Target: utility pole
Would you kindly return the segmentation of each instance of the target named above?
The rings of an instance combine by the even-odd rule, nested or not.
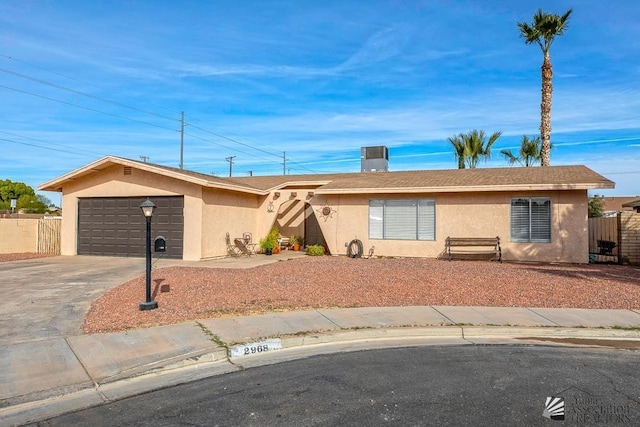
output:
[[[253,176],[253,172],[254,171],[250,170],[248,171],[247,172],[248,176],[252,177]]]
[[[183,157],[184,137],[184,125],[185,127],[184,120],[184,111],[182,111],[181,114],[181,121],[180,142],[180,161],[179,165],[180,169],[183,169]]]
[[[233,159],[237,156],[231,156],[224,159],[229,162],[229,177],[233,176],[232,175],[232,171]]]
[[[283,151],[283,175],[286,175],[286,153],[287,152]]]
[[[148,156],[144,156],[143,155],[139,156],[140,158],[143,162],[148,163],[146,162],[150,159],[149,158]]]

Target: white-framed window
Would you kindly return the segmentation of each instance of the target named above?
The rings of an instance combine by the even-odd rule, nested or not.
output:
[[[429,199],[381,199],[369,201],[369,239],[400,240],[435,240],[435,200]]]
[[[516,242],[551,242],[551,202],[550,198],[538,197],[521,197],[511,199],[511,241]]]

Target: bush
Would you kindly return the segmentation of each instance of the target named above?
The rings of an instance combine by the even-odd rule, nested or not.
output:
[[[312,256],[321,256],[325,255],[325,251],[323,246],[317,245],[309,245],[306,249],[306,254]]]

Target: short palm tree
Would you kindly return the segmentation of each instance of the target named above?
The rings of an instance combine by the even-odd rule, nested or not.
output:
[[[496,132],[490,136],[487,142],[484,130],[474,130],[465,135],[465,145],[466,163],[469,168],[476,168],[479,159],[482,158],[486,161],[491,157],[491,147],[501,135],[501,131]]]
[[[541,157],[541,141],[539,136],[529,139],[526,135],[522,137],[521,144],[518,155],[514,155],[509,149],[504,149],[500,152],[505,156],[511,165],[518,163],[526,167],[530,167],[540,163]]]
[[[464,169],[465,167],[476,168],[478,161],[482,158],[486,160],[491,157],[491,147],[501,135],[501,131],[493,133],[487,142],[484,130],[474,130],[464,134],[456,135],[448,138],[454,149],[454,154],[457,161],[459,169]]]
[[[551,138],[551,115],[552,93],[553,89],[552,84],[552,67],[550,59],[550,48],[556,36],[561,36],[568,26],[568,21],[573,9],[569,9],[563,16],[547,13],[540,10],[534,15],[532,24],[524,23],[517,23],[520,30],[520,36],[525,39],[526,44],[538,43],[543,53],[543,63],[541,67],[542,83],[541,120],[540,131],[542,144],[541,153],[541,166],[548,166],[550,162]]]
[[[456,159],[458,163],[458,169],[465,169],[465,143],[463,134],[459,134],[448,138],[448,140],[452,145],[454,149],[454,154]]]

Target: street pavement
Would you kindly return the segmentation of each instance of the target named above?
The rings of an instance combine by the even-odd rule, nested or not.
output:
[[[79,326],[90,301],[98,296],[83,282],[97,281],[102,292],[142,273],[138,269],[141,260],[84,257],[56,257],[42,263],[31,264],[33,260],[1,264],[5,277],[8,272],[20,272],[39,283],[34,288],[40,292],[43,280],[68,283],[69,287],[78,282],[83,290],[73,303],[78,305],[71,311],[64,306],[66,297],[76,293],[68,290],[52,297],[48,292],[44,298],[59,298],[59,314],[54,303],[45,311],[56,320],[56,328],[43,328],[45,319],[31,322],[20,314],[20,305],[31,299],[39,305],[38,293],[29,291],[29,298],[21,300],[0,281],[3,321],[0,337],[0,425],[20,425],[52,417],[67,412],[125,398],[149,391],[243,369],[321,354],[390,347],[444,345],[528,344],[547,345],[603,345],[640,350],[640,310],[551,309],[547,308],[431,306],[327,309],[277,313],[243,317],[209,319],[115,333],[81,335]],[[199,262],[198,266],[249,268],[259,263],[276,262],[287,258],[276,256]],[[92,270],[91,279],[78,280],[82,269]],[[114,278],[104,279],[101,270],[113,273]],[[164,266],[189,263],[168,260]],[[67,324],[58,320],[66,316],[70,319]],[[14,316],[4,317],[8,309]]]

